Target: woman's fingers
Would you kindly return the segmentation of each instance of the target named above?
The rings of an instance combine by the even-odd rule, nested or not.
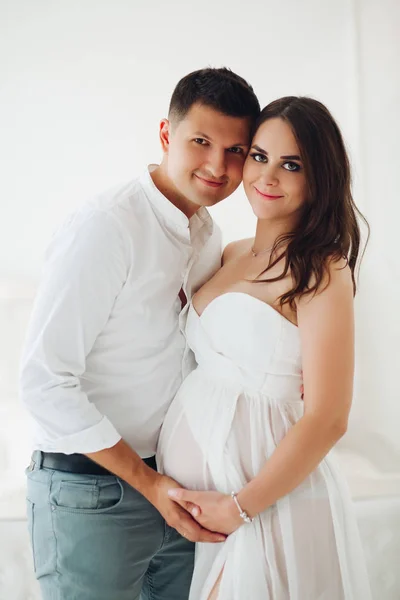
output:
[[[198,495],[198,493],[193,491],[182,488],[173,488],[168,490],[168,496],[174,500],[181,501],[196,503],[196,498]]]
[[[199,506],[191,502],[186,502],[186,504],[185,509],[189,512],[196,518],[200,516],[201,514],[201,510]]]
[[[193,491],[182,489],[184,488],[176,488],[168,490],[168,496],[176,502],[195,517],[200,516],[201,512],[201,508],[195,501],[198,496],[198,493]]]

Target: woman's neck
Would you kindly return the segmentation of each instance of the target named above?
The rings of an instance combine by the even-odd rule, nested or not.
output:
[[[277,221],[273,221],[265,219],[258,219],[256,228],[256,232],[253,245],[253,252],[258,253],[272,247],[277,239],[281,236],[290,233],[293,229],[287,222]]]

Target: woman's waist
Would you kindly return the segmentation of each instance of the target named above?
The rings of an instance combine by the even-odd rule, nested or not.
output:
[[[209,385],[215,393],[215,387],[220,387],[236,396],[244,394],[248,396],[271,398],[283,401],[292,402],[301,401],[301,390],[302,380],[301,373],[276,373],[253,370],[239,366],[229,360],[219,361],[210,360],[201,362],[191,373],[186,381],[198,388],[202,387],[204,392]]]

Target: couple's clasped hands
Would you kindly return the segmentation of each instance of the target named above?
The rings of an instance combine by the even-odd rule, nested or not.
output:
[[[203,491],[199,492],[187,490],[179,486],[177,482],[167,476],[161,475],[155,487],[155,495],[151,498],[152,502],[170,526],[174,528],[183,536],[190,541],[215,543],[225,541],[226,537],[240,527],[243,522],[233,500],[230,496],[214,491]]]
[[[226,536],[232,533],[243,524],[237,508],[231,496],[215,491],[193,491],[182,488],[173,488],[168,491],[168,496],[193,516],[194,519],[204,528],[210,531],[218,531]]]

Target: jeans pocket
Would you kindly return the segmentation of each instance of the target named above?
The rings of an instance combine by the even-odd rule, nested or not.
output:
[[[97,510],[104,510],[116,508],[122,500],[123,496],[123,487],[120,481],[116,477],[114,480],[108,481],[106,480],[98,483],[98,489]]]
[[[89,509],[94,509],[97,507],[98,495],[98,487],[94,484],[82,482],[66,481],[61,481],[60,483],[57,501],[57,506],[65,508],[82,510]]]
[[[96,481],[90,480],[62,480],[55,484],[53,483],[50,501],[55,510],[83,514],[97,514],[109,511],[115,508],[122,502],[123,496],[123,486],[117,478],[113,477],[105,480],[100,480]]]

